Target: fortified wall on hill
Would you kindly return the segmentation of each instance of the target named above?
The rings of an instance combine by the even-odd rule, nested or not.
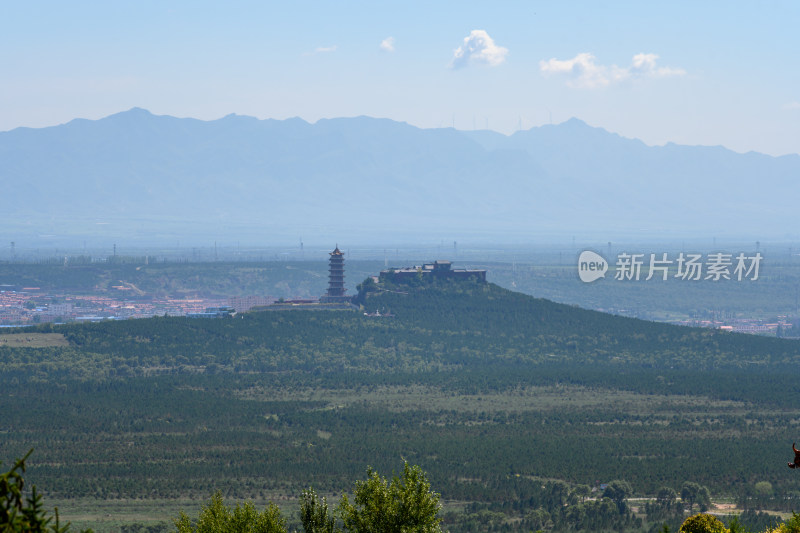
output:
[[[486,282],[486,270],[468,269],[451,269],[451,261],[441,261],[437,260],[432,263],[426,263],[421,266],[407,267],[403,268],[382,270],[379,277],[380,281],[402,282],[414,279],[418,276],[448,279],[465,279],[474,278],[481,282]]]

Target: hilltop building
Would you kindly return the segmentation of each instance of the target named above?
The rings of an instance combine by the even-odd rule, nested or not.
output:
[[[320,303],[345,303],[350,301],[351,297],[346,295],[346,290],[344,284],[344,253],[339,250],[337,245],[332,253],[330,253],[329,266],[329,279],[328,288],[325,294],[320,297]]]
[[[481,282],[486,282],[486,270],[468,269],[451,269],[452,265],[450,261],[444,261],[438,260],[431,263],[426,263],[421,266],[408,267],[395,269],[381,270],[379,279],[382,281],[386,280],[395,282],[411,280],[418,276],[448,279],[465,279],[474,278]]]
[[[337,245],[333,252],[330,252],[328,289],[318,300],[310,299],[295,299],[287,300],[281,299],[268,305],[251,307],[251,311],[286,311],[290,310],[307,311],[353,311],[358,309],[352,302],[352,297],[346,294],[344,283],[344,253],[339,250]]]

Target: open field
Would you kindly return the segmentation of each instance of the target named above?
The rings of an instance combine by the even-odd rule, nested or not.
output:
[[[701,416],[736,415],[754,412],[752,407],[742,402],[727,400],[717,400],[700,396],[680,396],[657,394],[644,394],[628,391],[568,384],[543,386],[521,385],[513,389],[489,391],[478,394],[465,394],[440,386],[417,384],[413,385],[379,385],[358,387],[354,389],[331,389],[311,388],[288,390],[256,387],[236,392],[238,397],[260,401],[285,401],[322,402],[326,409],[339,409],[361,404],[396,412],[419,411],[473,413],[514,413],[596,409],[604,408],[631,415]],[[800,416],[800,407],[796,414]]]
[[[33,348],[56,347],[62,347],[69,346],[67,339],[60,333],[39,333],[31,332],[26,333],[0,334],[0,346],[15,348]]]
[[[200,505],[197,501],[179,499],[175,500],[156,500],[138,499],[100,500],[84,498],[68,499],[47,498],[47,508],[58,507],[60,519],[71,523],[71,531],[79,531],[90,527],[96,533],[118,533],[122,527],[140,524],[145,527],[163,525],[166,531],[173,531],[172,521],[183,511],[193,517],[200,511]]]

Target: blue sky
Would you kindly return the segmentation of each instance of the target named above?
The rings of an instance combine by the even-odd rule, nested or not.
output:
[[[312,122],[324,117],[367,115],[394,119],[422,127],[488,128],[505,133],[575,117],[617,133],[653,144],[723,145],[739,152],[753,150],[775,155],[800,152],[800,2],[502,2],[286,2],[35,2],[6,0],[0,4],[0,130],[56,125],[78,117],[94,119],[138,106],[158,114],[213,119],[232,113],[278,119],[298,116]]]

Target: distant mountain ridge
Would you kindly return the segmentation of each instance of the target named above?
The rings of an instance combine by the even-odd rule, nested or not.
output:
[[[210,121],[154,115],[143,109],[135,108],[97,120],[77,119],[62,125],[38,129],[21,128],[0,133],[0,177],[4,206],[0,220],[2,239],[19,232],[67,235],[112,235],[143,240],[201,231],[217,238],[237,239],[248,231],[258,236],[336,235],[351,239],[444,238],[517,239],[544,234],[593,234],[602,239],[604,234],[782,236],[794,232],[796,201],[800,187],[800,155],[774,157],[755,153],[739,154],[720,147],[652,146],[589,126],[578,119],[517,132],[510,136],[487,131],[459,131],[452,129],[423,129],[391,120],[365,117],[324,119],[312,124],[297,118],[278,120],[232,115]]]

